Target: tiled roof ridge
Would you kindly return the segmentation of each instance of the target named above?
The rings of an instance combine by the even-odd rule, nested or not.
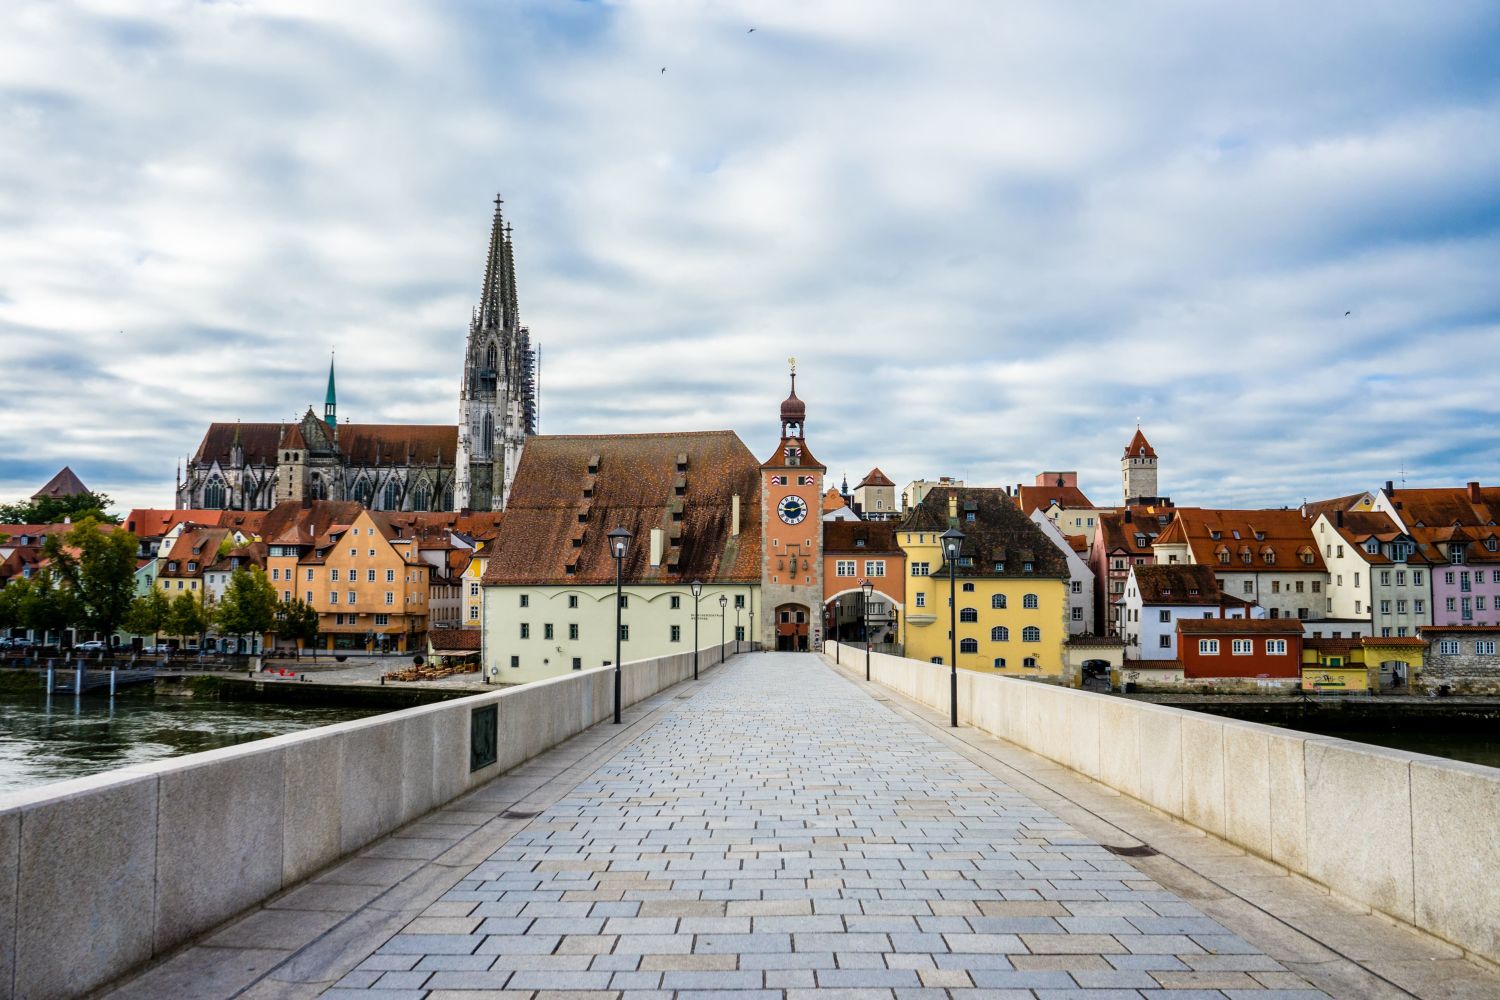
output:
[[[557,441],[614,440],[628,439],[704,437],[722,435],[737,435],[733,429],[716,430],[678,431],[624,433],[619,434],[533,435],[528,438],[527,443]]]

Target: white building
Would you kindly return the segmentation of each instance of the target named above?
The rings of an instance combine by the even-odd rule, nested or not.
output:
[[[1384,511],[1321,513],[1314,523],[1314,533],[1328,568],[1329,578],[1326,611],[1328,617],[1369,621],[1372,635],[1380,637],[1416,637],[1419,626],[1433,624],[1431,601],[1432,567],[1410,536]]]
[[[1045,510],[1037,509],[1030,514],[1030,518],[1066,557],[1070,575],[1068,601],[1068,635],[1092,633],[1094,620],[1094,574],[1085,557],[1074,546],[1070,539],[1048,515]]]
[[[1177,660],[1177,620],[1187,618],[1264,618],[1264,610],[1221,592],[1211,567],[1176,564],[1132,567],[1121,602],[1121,632],[1127,660]]]

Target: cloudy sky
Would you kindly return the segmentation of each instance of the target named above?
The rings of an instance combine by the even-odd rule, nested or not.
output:
[[[542,431],[556,433],[733,428],[760,454],[772,448],[788,355],[798,357],[812,450],[837,478],[879,465],[898,482],[950,473],[984,485],[1029,481],[1041,469],[1077,469],[1097,503],[1118,499],[1118,459],[1138,416],[1162,457],[1161,488],[1180,503],[1274,505],[1366,489],[1405,473],[1410,485],[1500,479],[1500,6],[1488,2],[1303,4],[850,2],[644,3],[248,0],[214,3],[7,1],[0,16],[0,499],[29,494],[64,463],[126,505],[170,506],[175,458],[194,449],[208,420],[288,420],[321,398],[330,349],[338,349],[340,414],[358,421],[453,422],[466,321],[477,296],[495,191],[515,227],[522,317],[542,347]]]

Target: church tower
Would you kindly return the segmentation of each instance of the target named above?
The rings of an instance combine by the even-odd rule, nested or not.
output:
[[[527,434],[535,432],[535,357],[527,328],[519,324],[511,227],[503,219],[501,198],[497,196],[480,303],[471,317],[461,389],[455,479],[455,505],[460,509],[503,510]]]
[[[1121,461],[1123,496],[1126,506],[1141,498],[1158,498],[1158,457],[1138,425],[1133,437],[1126,447]]]
[[[780,405],[781,439],[775,453],[761,465],[761,509],[762,541],[761,600],[763,611],[760,640],[766,648],[797,651],[821,649],[823,616],[823,526],[820,515],[825,468],[808,452],[804,429],[806,406],[795,393],[795,359],[791,360],[791,395]]]

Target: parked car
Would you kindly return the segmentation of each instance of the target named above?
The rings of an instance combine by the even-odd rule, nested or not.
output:
[[[147,646],[142,649],[143,653],[151,655],[159,655],[168,656],[173,653],[174,647],[168,644],[159,644],[151,646]]]
[[[107,642],[100,640],[92,640],[75,644],[73,649],[78,652],[103,652],[108,650],[109,646]]]

